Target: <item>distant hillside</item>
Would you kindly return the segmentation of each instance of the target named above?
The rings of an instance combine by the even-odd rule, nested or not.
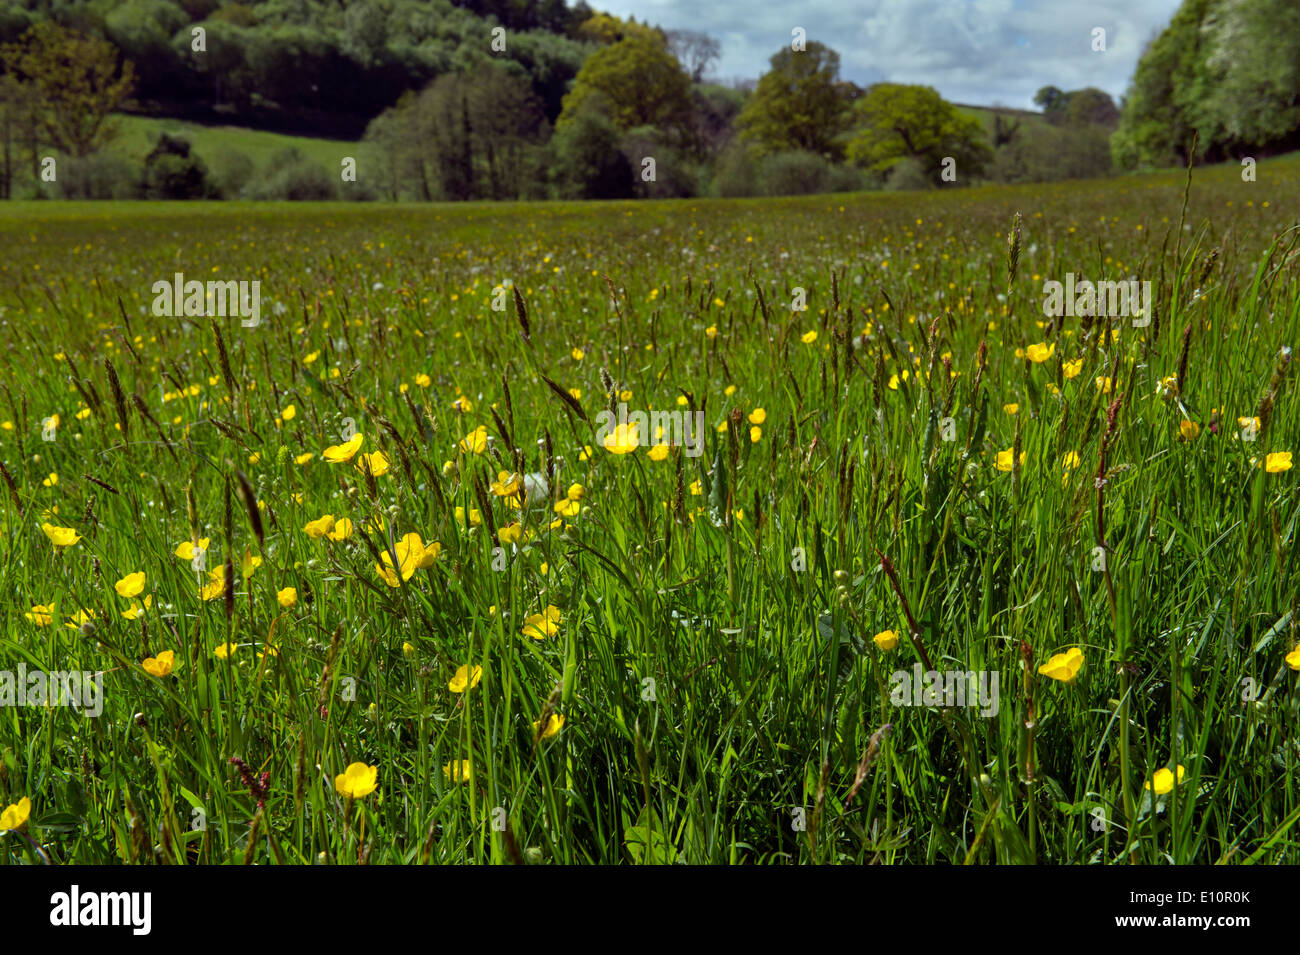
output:
[[[46,0],[0,0],[0,46],[17,40],[30,26],[47,21],[108,39],[135,69],[134,112],[295,133],[308,132],[343,138],[359,138],[371,120],[407,92],[419,90],[443,73],[472,71],[476,65],[492,60],[528,80],[552,123],[558,115],[566,88],[595,44],[578,30],[594,12],[583,3],[571,8],[562,0],[523,3],[512,0],[364,0],[348,3],[326,0],[250,3],[215,0],[103,0],[52,4]]]

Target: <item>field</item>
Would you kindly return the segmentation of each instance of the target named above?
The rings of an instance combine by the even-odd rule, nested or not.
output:
[[[1298,471],[1300,416],[1289,352],[1300,329],[1300,158],[1261,162],[1256,183],[1228,167],[1065,185],[718,202],[426,206],[5,203],[0,208],[2,670],[102,673],[102,695],[69,705],[0,706],[0,811],[1,863],[1127,863],[1300,862]],[[1076,278],[1151,281],[1154,308],[1123,320],[1044,315],[1044,282]],[[260,280],[261,319],[156,316],[155,282]],[[627,412],[702,413],[701,445],[653,424],[602,434],[621,403]],[[918,692],[928,671],[975,674],[967,700]]]

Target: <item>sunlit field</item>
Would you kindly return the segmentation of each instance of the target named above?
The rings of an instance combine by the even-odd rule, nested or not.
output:
[[[1261,161],[1255,183],[1230,166],[1098,182],[772,200],[500,205],[9,203],[0,208],[0,558],[3,568],[0,662],[14,701],[0,708],[0,862],[345,864],[368,863],[1300,863],[1298,474],[1300,419],[1290,349],[1300,336],[1300,160]],[[1078,278],[1151,282],[1152,309],[1123,319],[1044,315],[1045,282]],[[156,315],[155,282],[260,281],[260,318]],[[34,697],[19,671],[90,673],[77,706]],[[927,673],[973,675],[932,690]]]

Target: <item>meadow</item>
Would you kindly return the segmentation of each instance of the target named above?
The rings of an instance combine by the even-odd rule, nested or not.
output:
[[[0,669],[102,673],[102,707],[0,705],[0,864],[711,863],[1300,863],[1300,629],[1296,548],[1300,420],[1290,350],[1300,329],[1300,157],[1261,161],[1253,183],[1235,165],[1057,185],[727,201],[428,205],[135,203],[0,203],[0,567]],[[1152,282],[1154,314],[1123,319],[1045,316],[1043,284],[1067,276]],[[261,282],[261,319],[155,316],[153,285],[179,272],[193,279]],[[597,416],[625,409],[703,415],[700,455],[650,428],[598,437]],[[980,675],[980,706],[922,693],[901,706],[898,672]]]

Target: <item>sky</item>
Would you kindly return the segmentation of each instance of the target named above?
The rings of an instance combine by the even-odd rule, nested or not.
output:
[[[793,28],[803,27],[808,39],[822,42],[840,53],[842,78],[864,85],[882,81],[930,85],[951,102],[1033,109],[1032,97],[1042,86],[1053,85],[1067,91],[1094,85],[1120,101],[1146,44],[1169,23],[1181,0],[924,0],[803,0],[797,3],[766,0],[588,0],[594,8],[672,29],[690,29],[708,33],[720,42],[723,53],[712,71],[719,79],[756,78],[767,69],[770,56],[790,41]],[[1093,29],[1105,29],[1105,52],[1093,52]]]

